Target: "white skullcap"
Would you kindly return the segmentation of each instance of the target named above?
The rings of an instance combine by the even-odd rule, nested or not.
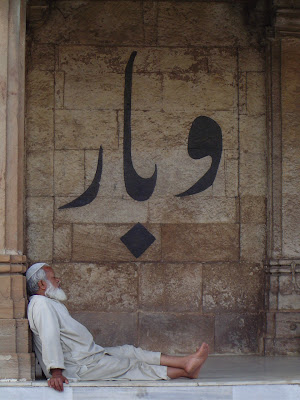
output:
[[[26,275],[26,279],[27,281],[39,270],[44,266],[48,266],[48,264],[44,263],[36,263],[34,264],[27,270]]]

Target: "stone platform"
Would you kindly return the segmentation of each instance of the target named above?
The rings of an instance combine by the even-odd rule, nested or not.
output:
[[[75,382],[65,385],[64,393],[59,393],[47,387],[47,381],[6,381],[0,381],[0,398],[7,400],[45,400],[90,400],[94,399],[111,400],[151,399],[156,400],[171,399],[186,400],[249,400],[295,400],[300,398],[300,357],[268,357],[246,356],[211,356],[203,368],[201,376],[198,380],[181,379],[169,381],[135,381],[113,381]]]

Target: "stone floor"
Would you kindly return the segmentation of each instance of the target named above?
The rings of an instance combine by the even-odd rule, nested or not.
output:
[[[64,392],[60,393],[48,388],[45,381],[22,382],[10,381],[0,381],[0,399],[11,400],[57,400],[90,400],[94,399],[113,400],[149,399],[158,400],[170,399],[187,400],[222,400],[300,400],[300,357],[267,357],[245,356],[211,356],[203,368],[201,376],[198,380],[181,379],[169,381],[145,381],[141,382],[119,381],[74,382],[66,386]]]

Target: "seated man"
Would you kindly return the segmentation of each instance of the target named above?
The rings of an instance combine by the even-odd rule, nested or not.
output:
[[[48,385],[58,391],[63,391],[63,383],[69,383],[68,379],[77,380],[157,380],[184,377],[197,378],[201,368],[208,356],[209,346],[205,343],[193,354],[181,357],[165,355],[158,352],[147,351],[128,345],[104,348],[95,343],[91,334],[84,326],[71,317],[67,309],[61,302],[66,300],[66,295],[60,287],[60,280],[55,277],[53,269],[45,263],[38,263],[31,266],[26,272],[27,288],[30,298],[28,309],[28,316],[30,327],[33,333],[35,353],[48,380]]]

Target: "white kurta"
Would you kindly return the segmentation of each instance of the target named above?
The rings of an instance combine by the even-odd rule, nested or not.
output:
[[[59,368],[64,369],[64,375],[70,380],[96,380],[107,379],[150,380],[167,379],[167,368],[159,365],[161,353],[147,351],[128,345],[109,348],[104,348],[96,344],[87,328],[71,317],[66,307],[58,301],[39,295],[31,296],[28,308],[28,316],[30,327],[33,333],[35,352],[46,377],[50,377],[50,369]]]

